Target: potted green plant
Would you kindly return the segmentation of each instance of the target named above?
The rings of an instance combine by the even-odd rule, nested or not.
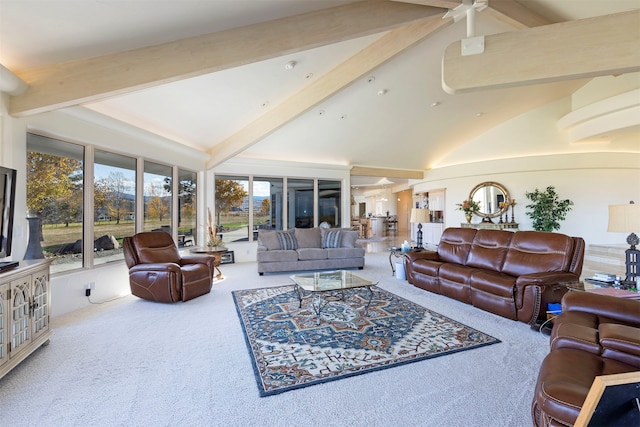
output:
[[[525,212],[533,221],[533,228],[537,231],[546,231],[550,232],[560,229],[560,221],[565,220],[567,213],[571,210],[571,206],[575,203],[568,199],[560,200],[560,199],[553,186],[548,186],[544,192],[536,189],[532,192],[526,192],[525,195],[532,203],[525,206],[532,210]]]

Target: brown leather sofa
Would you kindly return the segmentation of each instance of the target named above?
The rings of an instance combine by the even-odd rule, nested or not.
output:
[[[596,376],[640,371],[640,301],[620,298],[584,292],[576,291],[567,293],[562,299],[562,314],[555,319],[550,339],[550,352],[543,361],[539,372],[532,405],[532,417],[535,426],[571,426],[575,423],[592,384]]]
[[[584,254],[584,239],[556,233],[529,231],[512,232],[503,230],[460,228],[446,228],[436,251],[409,252],[405,254],[405,267],[408,281],[415,286],[439,294],[448,296],[510,319],[531,323],[544,318],[547,304],[559,302],[567,289],[559,283],[578,281],[582,270]]]
[[[125,260],[129,268],[129,280],[132,294],[140,298],[152,301],[165,302],[187,301],[210,292],[215,268],[215,256],[199,255],[181,256],[172,238],[168,233],[161,231],[139,233],[133,236],[124,238],[123,245]]]

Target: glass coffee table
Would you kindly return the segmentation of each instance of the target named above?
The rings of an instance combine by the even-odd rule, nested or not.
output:
[[[350,271],[344,270],[336,270],[338,271],[318,272],[293,275],[289,277],[294,281],[296,293],[301,307],[302,307],[303,292],[309,292],[312,297],[312,305],[317,317],[317,324],[320,324],[322,310],[333,300],[338,299],[344,301],[345,299],[344,291],[346,290],[359,288],[364,289],[368,292],[368,299],[363,311],[366,317],[368,314],[368,309],[373,297],[373,292],[372,287],[378,283],[360,277]],[[336,292],[340,294],[337,298],[335,296]]]

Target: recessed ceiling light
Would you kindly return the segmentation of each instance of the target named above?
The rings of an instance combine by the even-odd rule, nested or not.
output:
[[[347,117],[347,116],[348,115],[344,114],[339,118],[344,119],[348,118]]]
[[[367,79],[368,84],[369,83],[373,83],[375,80],[375,76],[371,75],[373,76],[369,76]]]
[[[269,105],[269,101],[265,101],[262,103],[262,107],[267,107]]]
[[[441,105],[442,104],[438,101],[436,101],[432,103],[431,106],[432,107],[437,107]]]
[[[306,74],[305,78],[307,79],[311,79],[309,78],[313,77],[313,73],[310,73]]]
[[[297,63],[296,61],[290,61],[285,64],[285,69],[290,70],[294,69]]]
[[[476,117],[481,117],[485,114],[482,112],[477,112],[476,115]]]
[[[380,90],[376,93],[380,96],[384,95],[388,92],[387,89],[382,89]]]
[[[325,110],[319,110],[318,114],[322,116],[323,115],[325,114]]]

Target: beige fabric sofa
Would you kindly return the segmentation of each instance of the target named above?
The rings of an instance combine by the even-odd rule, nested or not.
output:
[[[364,268],[365,249],[356,243],[358,232],[349,229],[321,228],[297,228],[285,231],[277,230],[259,230],[258,235],[257,264],[258,274],[307,270],[330,270],[352,268]]]

